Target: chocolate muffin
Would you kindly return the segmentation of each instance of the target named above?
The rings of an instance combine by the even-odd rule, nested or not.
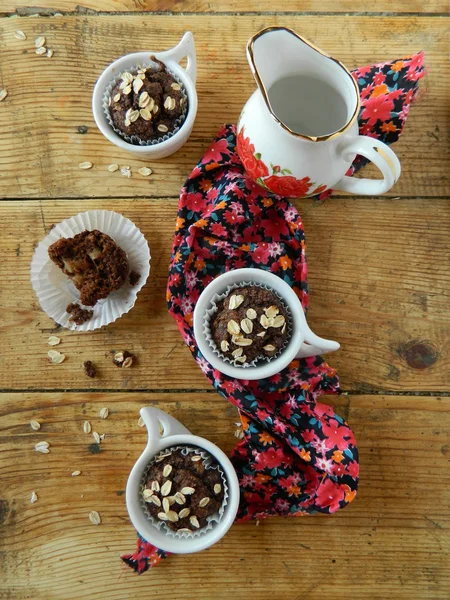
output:
[[[217,304],[217,311],[211,320],[211,331],[213,339],[217,347],[221,352],[238,366],[242,366],[253,361],[258,358],[269,358],[275,356],[279,350],[283,348],[287,340],[288,334],[288,329],[287,325],[288,315],[286,308],[274,292],[257,286],[248,286],[232,290],[228,296]]]
[[[204,459],[198,454],[191,452],[183,454],[181,448],[173,451],[169,449],[165,454],[160,456],[149,469],[143,497],[146,502],[151,516],[156,520],[164,521],[169,528],[175,531],[190,533],[207,525],[208,518],[218,512],[224,499],[224,493],[221,475],[217,469],[218,463],[209,454],[208,469],[204,464]]]
[[[164,64],[151,56],[152,61],[157,64],[156,68],[139,68],[136,73],[124,72],[121,76],[121,81],[112,90],[110,100],[110,115],[115,128],[128,137],[136,136],[141,140],[148,141],[159,138],[174,130],[176,121],[187,109],[180,85],[167,70]]]
[[[86,306],[94,306],[99,299],[105,298],[112,292],[120,288],[126,280],[129,270],[129,264],[126,254],[115,242],[111,237],[97,230],[81,232],[72,238],[62,238],[53,243],[48,250],[49,257],[73,282],[76,287],[80,292],[80,302]]]

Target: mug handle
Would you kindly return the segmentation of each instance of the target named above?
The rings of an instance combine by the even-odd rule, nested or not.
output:
[[[187,57],[186,73],[195,86],[196,80],[196,53],[193,32],[187,31],[176,47],[169,50],[161,52],[155,55],[160,60],[163,62],[174,61],[178,63],[185,57]]]
[[[151,407],[144,407],[139,411],[146,426],[148,434],[148,441],[147,448],[150,447],[156,451],[157,451],[155,446],[159,446],[159,442],[165,438],[173,435],[186,434],[192,435],[190,431],[176,419],[167,413],[157,408]]]
[[[345,176],[332,187],[336,190],[348,192],[359,195],[371,195],[375,196],[380,195],[386,192],[396,183],[400,176],[401,170],[400,163],[395,153],[384,143],[376,139],[365,136],[357,136],[359,137],[343,140],[337,147],[337,154],[346,161],[353,160],[355,154],[362,155],[376,165],[383,175],[383,179],[379,180],[366,178],[361,179]]]
[[[311,330],[307,322],[304,310],[300,304],[299,310],[295,311],[297,318],[300,321],[299,326],[305,331],[304,340],[295,358],[297,359],[310,357],[335,351],[340,348],[340,344],[335,341],[325,339],[318,336]]]

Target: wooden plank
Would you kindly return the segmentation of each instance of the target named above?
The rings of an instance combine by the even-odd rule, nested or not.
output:
[[[0,205],[4,235],[0,238],[0,297],[2,348],[0,355],[0,389],[198,389],[209,388],[209,384],[195,364],[166,308],[165,291],[177,204],[176,200],[97,199],[86,201],[2,201]],[[339,370],[343,389],[363,391],[374,390],[450,390],[450,322],[448,312],[450,281],[447,260],[450,223],[450,204],[448,200],[334,199],[321,205],[309,200],[296,203],[304,219],[308,245],[309,280],[311,291],[309,322],[316,333],[339,341],[343,348],[328,359]],[[47,363],[47,337],[57,330],[54,323],[41,311],[29,281],[29,267],[34,248],[50,225],[81,211],[95,208],[116,210],[135,222],[149,241],[152,257],[150,278],[132,311],[108,327],[91,333],[77,334],[66,330],[58,331],[67,360],[60,366]],[[117,369],[112,363],[110,352],[126,348],[137,354],[140,365],[128,370]],[[88,359],[98,364],[100,376],[94,380],[84,377],[81,364]]]
[[[1,23],[0,87],[7,88],[9,95],[0,106],[0,195],[9,198],[38,197],[175,196],[189,172],[194,166],[223,122],[236,122],[241,109],[255,87],[245,56],[245,44],[251,35],[265,26],[283,24],[297,30],[351,67],[408,55],[421,49],[425,50],[429,73],[422,85],[421,99],[412,109],[406,132],[396,147],[404,172],[397,185],[388,194],[392,196],[450,196],[449,93],[450,67],[447,57],[448,18],[375,17],[315,16],[206,16],[196,15],[168,16],[119,16],[3,19]],[[149,181],[136,174],[131,181],[116,173],[108,173],[107,166],[112,163],[130,164],[135,172],[144,163],[119,150],[102,136],[95,126],[91,111],[91,95],[94,83],[105,66],[118,56],[143,48],[158,50],[174,46],[187,28],[192,30],[196,40],[199,70],[198,75],[199,111],[191,139],[176,155],[152,164],[154,174]],[[51,60],[34,55],[33,39],[43,33],[55,53]],[[81,172],[77,165],[88,159],[94,164],[93,170]],[[25,41],[15,40],[14,33],[20,26],[29,38]],[[87,128],[87,133],[79,134],[79,127]]]
[[[228,453],[234,445],[236,411],[216,394],[64,394],[8,394],[0,396],[0,467],[2,474],[1,500],[0,591],[5,599],[55,599],[156,597],[164,600],[176,596],[185,600],[228,599],[232,591],[237,600],[251,599],[342,600],[350,597],[373,600],[448,599],[450,592],[449,557],[450,545],[449,488],[450,398],[432,397],[359,396],[326,399],[338,405],[337,411],[348,416],[360,446],[361,474],[360,492],[352,505],[333,517],[313,516],[302,519],[277,519],[234,526],[223,540],[208,551],[194,555],[172,557],[151,572],[139,577],[121,566],[119,554],[133,550],[136,536],[127,516],[123,492],[130,469],[145,445],[146,433],[137,427],[138,409],[145,404],[154,404],[179,418],[193,433],[210,438]],[[99,454],[89,452],[89,438],[81,429],[85,418],[106,435]],[[44,456],[33,451],[34,443],[46,439],[51,445],[51,453]],[[99,510],[103,523],[96,528],[87,520],[90,510]],[[100,407],[109,406],[111,416],[104,422],[97,417]],[[43,423],[40,432],[33,432],[28,424],[31,417]],[[30,506],[30,490],[36,490],[39,500]],[[78,478],[70,477],[74,468],[83,471]]]
[[[45,15],[52,15],[56,12],[75,12],[79,13],[112,12],[116,11],[141,13],[145,11],[154,12],[187,13],[247,13],[277,12],[297,14],[304,12],[337,13],[350,13],[355,12],[355,3],[351,0],[340,0],[336,3],[331,0],[323,0],[319,5],[313,0],[289,0],[285,2],[269,0],[243,2],[242,0],[219,0],[213,3],[201,0],[147,0],[34,0],[30,6],[29,0],[5,0],[0,8],[0,15],[16,12],[20,15],[40,14]],[[366,12],[371,13],[376,9],[376,14],[385,13],[400,13],[419,14],[448,13],[448,4],[442,0],[431,0],[425,3],[420,0],[382,0],[375,5],[367,0],[357,4],[358,14]]]

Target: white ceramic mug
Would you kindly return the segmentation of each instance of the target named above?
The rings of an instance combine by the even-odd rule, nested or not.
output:
[[[340,346],[337,342],[321,338],[311,331],[306,319],[300,300],[291,287],[279,277],[267,271],[255,268],[245,268],[230,271],[216,278],[204,289],[197,302],[194,312],[194,335],[199,348],[205,359],[216,369],[225,374],[238,379],[255,380],[266,378],[280,372],[294,359],[314,356],[338,350]],[[262,361],[255,366],[243,367],[237,367],[223,360],[212,348],[205,334],[204,316],[207,310],[211,308],[211,302],[214,296],[223,294],[229,286],[246,283],[260,284],[271,289],[281,297],[291,313],[292,319],[292,332],[286,348],[282,352],[279,357],[273,359],[268,362]]]
[[[148,438],[147,446],[135,464],[129,476],[126,488],[126,505],[131,520],[134,526],[144,539],[166,552],[182,554],[194,553],[206,549],[220,540],[226,533],[234,522],[238,509],[240,496],[239,483],[235,470],[228,457],[218,447],[208,440],[194,435],[172,416],[159,409],[151,407],[144,407],[139,411],[147,428]],[[188,446],[203,449],[216,459],[225,475],[228,487],[228,498],[224,513],[220,522],[214,523],[213,528],[196,537],[172,537],[166,534],[164,530],[156,527],[149,521],[141,505],[141,480],[146,468],[156,454],[167,448],[175,446]]]
[[[139,52],[126,55],[111,63],[103,72],[95,85],[92,100],[92,108],[95,121],[99,129],[107,139],[120,148],[128,151],[138,157],[143,158],[161,159],[174,153],[182,147],[188,139],[193,127],[197,111],[198,100],[195,86],[196,76],[196,55],[193,34],[187,31],[177,46],[164,52]],[[166,65],[169,70],[175,74],[184,86],[188,99],[188,111],[185,119],[179,130],[171,137],[160,143],[147,146],[142,146],[129,143],[117,134],[110,125],[103,110],[103,99],[106,88],[119,74],[140,64],[148,64],[151,60],[151,55],[155,57]],[[183,57],[187,57],[187,65],[185,70],[179,64]]]

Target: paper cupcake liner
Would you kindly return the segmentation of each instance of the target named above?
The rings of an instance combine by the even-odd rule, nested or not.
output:
[[[64,221],[54,227],[36,248],[31,265],[31,282],[43,310],[56,322],[67,329],[81,331],[91,331],[112,323],[130,310],[134,305],[139,292],[145,284],[150,272],[150,249],[144,236],[132,221],[115,212],[103,210],[94,210],[81,213]],[[137,286],[131,287],[127,279],[120,289],[112,293],[106,298],[98,301],[94,307],[84,307],[79,302],[79,292],[66,274],[52,262],[48,254],[49,246],[62,237],[69,238],[86,230],[91,231],[96,229],[108,235],[126,252],[131,271],[141,274]],[[73,302],[79,303],[82,307],[94,311],[90,320],[80,325],[70,321],[70,314],[66,312],[66,307]]]
[[[120,130],[115,127],[110,114],[110,101],[112,90],[121,80],[122,71],[116,78],[111,81],[105,90],[102,101],[102,108],[109,124],[115,132],[124,140],[131,144],[143,146],[150,146],[158,144],[169,139],[179,131],[186,118],[188,108],[188,98],[183,84],[176,74],[166,67],[167,72],[169,72],[180,86],[184,101],[184,110],[182,115],[176,120],[173,130],[158,138],[151,140],[142,140],[137,136],[128,136]],[[126,70],[134,75],[139,68],[151,68],[155,70],[155,63],[150,63],[143,65],[138,65]]]
[[[214,295],[211,300],[211,308],[207,309],[203,318],[203,332],[205,337],[214,353],[222,360],[229,363],[234,366],[242,368],[256,367],[260,361],[269,362],[280,356],[286,347],[292,333],[292,317],[291,312],[282,297],[274,290],[270,287],[265,285],[252,282],[242,282],[231,285],[229,285],[224,293]],[[238,362],[234,359],[231,359],[222,353],[217,346],[212,336],[210,324],[212,316],[216,313],[218,309],[217,304],[228,296],[232,290],[244,287],[254,287],[254,286],[262,288],[272,292],[279,299],[287,313],[287,325],[288,333],[285,344],[281,347],[277,353],[269,357],[262,355],[256,357],[253,361],[243,364]]]
[[[168,536],[176,538],[185,538],[189,539],[201,536],[213,529],[213,527],[221,521],[228,502],[228,487],[225,475],[219,464],[215,466],[211,467],[211,458],[216,462],[218,461],[207,452],[198,447],[177,446],[167,448],[155,455],[144,471],[141,478],[140,496],[142,509],[148,520],[159,530],[163,530]],[[178,450],[181,450],[184,455],[192,453],[202,456],[204,467],[218,470],[221,476],[224,493],[224,499],[218,512],[207,518],[208,524],[202,528],[194,530],[190,533],[184,532],[180,533],[169,528],[164,521],[156,520],[151,514],[148,509],[148,503],[143,500],[143,491],[147,482],[149,469],[159,458]]]

